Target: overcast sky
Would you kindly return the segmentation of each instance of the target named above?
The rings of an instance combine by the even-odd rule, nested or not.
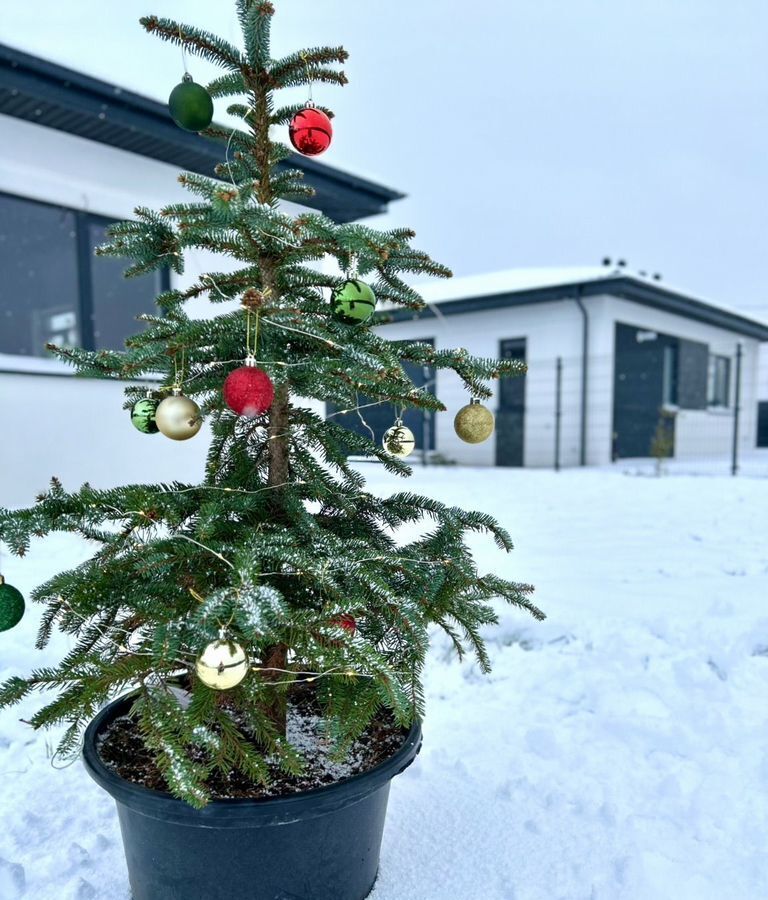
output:
[[[316,99],[337,111],[335,144],[322,159],[409,193],[380,224],[411,224],[418,230],[418,244],[462,275],[513,267],[599,264],[604,255],[626,258],[632,268],[662,273],[667,283],[768,318],[766,239],[768,232],[768,2],[764,0],[411,0],[276,0],[274,55],[303,46],[341,42],[350,52],[348,87],[316,89]],[[41,0],[35,4],[1,0],[0,40],[163,100],[182,72],[178,50],[145,35],[135,20],[146,12],[175,16],[236,39],[236,21],[231,0]],[[189,68],[202,81],[210,68],[194,60]]]

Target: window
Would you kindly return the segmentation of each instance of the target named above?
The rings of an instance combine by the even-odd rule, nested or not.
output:
[[[43,355],[46,341],[58,340],[67,345],[79,345],[81,341],[78,293],[76,220],[71,211],[31,202],[0,194],[0,323],[0,352],[27,355]]]
[[[758,401],[757,434],[756,446],[759,448],[768,448],[768,401]]]
[[[662,391],[662,404],[666,406],[673,406],[678,404],[678,348],[677,344],[670,343],[663,346]]]
[[[162,272],[127,280],[121,275],[129,262],[123,259],[94,257],[94,248],[105,240],[105,232],[111,220],[86,213],[0,193],[0,353],[45,357],[46,342],[89,349],[123,349],[125,338],[139,330],[136,315],[154,310],[154,299],[169,283],[168,272]]]
[[[717,407],[728,407],[730,392],[730,358],[726,356],[710,355],[709,359],[708,382],[708,406]]]

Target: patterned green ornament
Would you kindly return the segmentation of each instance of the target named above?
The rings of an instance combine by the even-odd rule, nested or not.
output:
[[[25,604],[22,594],[14,587],[5,583],[3,576],[0,575],[0,632],[9,630],[19,623],[24,614]]]
[[[156,422],[155,415],[159,402],[151,397],[147,397],[140,400],[131,408],[131,422],[136,429],[145,434],[153,434],[158,433],[159,429]]]
[[[169,111],[174,121],[180,128],[192,132],[199,132],[208,128],[212,121],[214,109],[212,98],[203,86],[195,83],[187,72],[181,82],[172,91],[169,98]]]
[[[351,279],[346,281],[342,287],[334,291],[331,299],[334,315],[339,319],[347,324],[355,325],[364,323],[370,318],[374,311],[376,303],[376,297],[370,286],[357,279]]]

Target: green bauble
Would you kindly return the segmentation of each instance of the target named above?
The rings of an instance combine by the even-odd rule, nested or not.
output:
[[[345,323],[355,325],[364,323],[370,318],[374,311],[376,303],[376,297],[371,287],[364,282],[356,279],[346,280],[343,286],[333,292],[331,299],[334,315]]]
[[[200,132],[209,127],[212,121],[214,109],[212,98],[203,86],[195,83],[187,73],[182,81],[172,91],[169,98],[169,111],[174,121],[180,128],[192,132]]]
[[[0,578],[0,632],[9,630],[19,623],[23,616],[25,608],[25,603],[22,594],[14,587],[5,583],[1,575]]]
[[[155,415],[159,401],[151,398],[144,398],[135,403],[131,410],[131,422],[136,429],[145,434],[153,434],[158,433],[159,429],[155,419]]]

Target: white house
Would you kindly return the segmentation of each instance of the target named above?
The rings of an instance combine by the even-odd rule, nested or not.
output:
[[[731,457],[735,412],[738,404],[737,442],[740,454],[754,454],[758,443],[758,354],[760,342],[768,341],[768,325],[670,288],[657,279],[628,273],[624,268],[607,266],[591,268],[516,270],[433,283],[419,289],[430,305],[420,315],[397,310],[381,331],[390,339],[423,339],[440,348],[460,346],[479,356],[519,358],[528,364],[526,377],[500,381],[489,406],[496,416],[496,434],[483,445],[466,445],[454,434],[453,415],[469,398],[455,374],[439,372],[434,383],[436,394],[450,411],[423,419],[417,412],[405,417],[420,443],[447,459],[471,465],[553,466],[557,456],[562,466],[605,464],[615,459],[648,456],[659,426],[675,459]],[[392,410],[371,410],[367,421],[380,433],[392,423]],[[433,372],[413,373],[421,383],[432,380]],[[768,435],[760,434],[759,444],[768,444]]]
[[[74,377],[69,368],[45,355],[45,341],[95,348],[122,348],[124,339],[136,330],[135,315],[154,309],[153,300],[169,275],[123,280],[124,261],[92,256],[109,222],[130,217],[137,204],[154,208],[189,197],[176,180],[181,169],[209,175],[224,156],[223,146],[176,128],[165,105],[0,44],[0,404],[6,437],[0,443],[0,506],[28,504],[55,474],[71,489],[89,479],[96,487],[142,481],[199,480],[208,443],[204,435],[183,444],[141,434],[129,426],[120,383]],[[382,212],[401,194],[312,159],[293,157],[289,165],[300,167],[317,192],[310,204],[338,221],[351,221]],[[201,252],[186,255],[187,273],[179,284],[207,271],[212,262]]]

